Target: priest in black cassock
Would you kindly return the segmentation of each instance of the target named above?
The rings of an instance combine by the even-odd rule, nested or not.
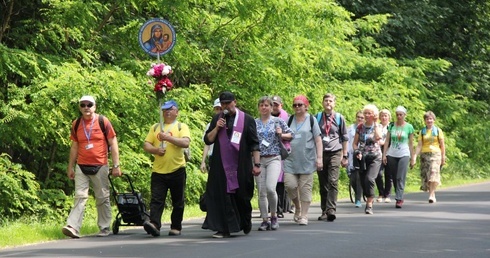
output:
[[[254,176],[260,175],[260,158],[259,143],[256,128],[256,124],[253,117],[236,108],[236,100],[234,94],[230,92],[222,92],[219,97],[223,112],[214,116],[204,137],[205,144],[209,145],[214,143],[214,150],[209,162],[210,166],[207,185],[205,202],[207,210],[207,215],[201,228],[216,231],[213,238],[223,238],[230,237],[230,233],[242,231],[247,235],[251,230],[252,224],[251,220],[252,214],[251,200],[254,192]]]

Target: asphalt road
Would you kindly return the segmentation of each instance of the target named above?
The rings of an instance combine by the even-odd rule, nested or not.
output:
[[[178,257],[182,258],[193,257],[320,257],[354,257],[358,258],[383,257],[447,257],[490,257],[490,182],[440,190],[437,194],[437,203],[429,205],[426,193],[417,193],[407,194],[403,209],[395,209],[395,203],[375,203],[373,216],[364,214],[364,209],[357,208],[345,199],[338,202],[337,219],[333,222],[316,221],[321,212],[318,205],[313,205],[310,210],[310,221],[308,226],[297,226],[292,220],[292,214],[287,214],[285,218],[280,219],[280,228],[276,231],[257,232],[260,221],[258,213],[254,212],[253,229],[249,236],[239,232],[226,239],[214,239],[210,237],[214,232],[201,229],[202,219],[185,221],[182,236],[166,236],[167,230],[162,230],[162,236],[155,238],[147,235],[141,227],[133,228],[122,228],[120,234],[102,238],[89,236],[78,239],[69,239],[9,249],[0,250],[0,257]]]

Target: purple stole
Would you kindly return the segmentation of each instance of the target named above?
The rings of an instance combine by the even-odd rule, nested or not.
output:
[[[219,130],[218,135],[220,147],[220,151],[222,162],[226,177],[227,185],[227,193],[234,193],[239,187],[237,172],[238,168],[239,151],[240,147],[240,141],[243,133],[245,113],[237,109],[236,110],[236,114],[233,126],[233,130],[232,135],[230,140],[228,137],[226,128]]]

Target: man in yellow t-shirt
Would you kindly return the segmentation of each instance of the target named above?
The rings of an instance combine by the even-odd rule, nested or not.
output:
[[[184,149],[189,147],[190,141],[190,133],[187,125],[177,121],[178,111],[178,104],[173,100],[165,102],[162,106],[164,120],[163,127],[159,124],[151,126],[145,139],[144,150],[154,156],[151,180],[150,220],[145,222],[143,226],[146,232],[156,237],[160,235],[161,219],[168,190],[170,191],[173,209],[171,216],[171,222],[169,235],[173,236],[181,234],[184,209],[184,194],[186,182],[186,175]]]

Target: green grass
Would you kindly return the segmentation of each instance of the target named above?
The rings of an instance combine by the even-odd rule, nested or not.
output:
[[[0,227],[0,249],[7,248],[62,239],[66,238],[61,232],[61,228],[65,225],[58,222],[20,221],[15,222],[5,222]],[[94,215],[97,212],[87,210],[85,219],[82,227],[81,234],[86,235],[96,234],[98,229]],[[204,217],[205,213],[200,210],[198,205],[186,205],[184,216],[185,219],[198,218]],[[473,179],[469,180],[461,179],[453,179],[444,183],[443,188],[486,181],[487,179]],[[415,192],[419,191],[418,181],[412,176],[412,180],[408,180],[406,192]],[[348,194],[345,179],[341,177],[339,199],[348,198]],[[166,209],[161,220],[165,223],[170,223],[170,213]],[[315,187],[313,201],[318,203],[319,199],[317,184],[317,180],[315,177]],[[252,202],[254,209],[258,209],[258,203],[255,196]],[[120,230],[124,230],[129,227],[121,227]],[[114,218],[116,213],[114,208]]]

